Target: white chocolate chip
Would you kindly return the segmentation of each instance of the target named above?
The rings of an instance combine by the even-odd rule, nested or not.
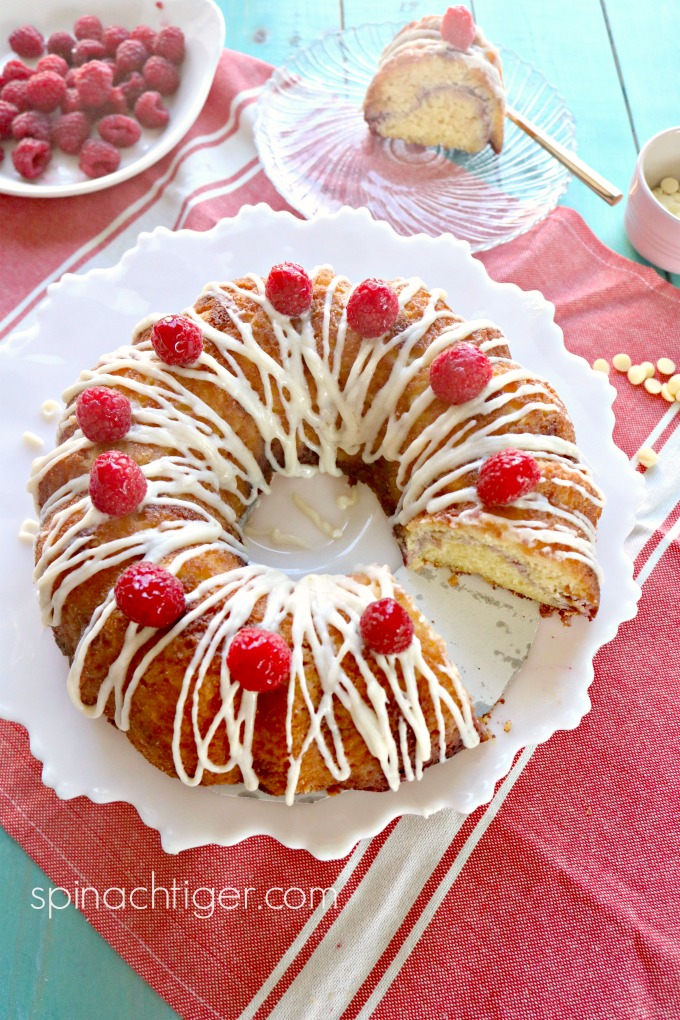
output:
[[[24,432],[22,437],[24,442],[30,447],[36,449],[40,449],[45,445],[43,439],[35,433],[28,431]]]
[[[669,358],[663,357],[658,359],[656,367],[662,375],[672,376],[675,372],[675,363]]]
[[[675,397],[669,390],[668,386],[665,382],[661,388],[661,396],[667,401],[671,403],[675,401]]]
[[[633,365],[628,371],[627,376],[632,385],[639,385],[643,383],[647,377],[645,369],[640,365]]]
[[[678,374],[673,376],[667,381],[667,385],[669,392],[675,396],[680,392],[680,374]]]
[[[39,529],[39,525],[37,521],[29,518],[23,521],[18,534],[19,540],[26,544],[33,544]]]
[[[604,358],[599,358],[594,361],[592,366],[594,370],[602,373],[609,374],[610,370],[610,365]]]
[[[615,369],[620,372],[627,372],[631,368],[632,362],[630,356],[625,353],[619,353],[612,358],[612,363]]]
[[[62,405],[60,402],[53,399],[48,399],[41,405],[41,412],[44,419],[48,421],[53,421],[61,411]]]
[[[652,378],[648,378],[644,384],[646,390],[651,394],[655,395],[660,393],[662,388],[662,384],[659,380]]]
[[[680,183],[676,178],[668,176],[662,179],[659,186],[664,194],[671,195],[679,191]]]
[[[653,363],[649,361],[643,361],[640,366],[645,372],[646,378],[651,378],[655,373],[655,367]]]
[[[641,447],[637,453],[637,458],[639,463],[646,468],[654,467],[658,460],[658,453],[650,447]]]

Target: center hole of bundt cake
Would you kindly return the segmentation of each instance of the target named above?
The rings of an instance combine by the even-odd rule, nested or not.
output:
[[[301,477],[288,477],[277,474],[272,479],[270,492],[262,495],[248,515],[243,525],[244,542],[251,560],[282,570],[293,578],[312,573],[350,573],[360,566],[382,562],[395,571],[402,563],[402,557],[388,520],[377,499],[370,489],[361,482],[351,486],[346,476],[334,476],[310,469]]]

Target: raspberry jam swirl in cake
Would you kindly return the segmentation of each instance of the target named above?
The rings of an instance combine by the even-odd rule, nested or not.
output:
[[[67,391],[57,448],[35,462],[31,486],[41,513],[35,574],[44,618],[71,661],[68,686],[73,701],[89,716],[109,716],[150,762],[189,785],[238,782],[293,800],[296,791],[391,788],[422,775],[423,767],[478,743],[482,731],[444,644],[383,565],[362,568],[352,576],[310,575],[296,582],[280,572],[248,560],[241,538],[241,520],[276,473],[297,477],[315,464],[322,471],[368,482],[384,505],[410,565],[436,564],[456,572],[472,572],[541,602],[547,611],[592,616],[597,611],[599,574],[593,541],[603,499],[579,454],[566,410],[551,385],[511,360],[505,337],[487,320],[464,322],[448,308],[443,289],[429,289],[417,278],[395,280],[379,309],[350,299],[362,291],[327,266],[312,271],[309,306],[293,317],[276,310],[263,279],[253,273],[235,282],[208,284],[192,309],[183,313],[182,345],[166,343],[158,314],[139,323],[131,344],[105,356]],[[139,561],[159,566],[150,576],[179,580],[185,594],[167,627],[144,626],[125,615],[115,597],[121,575]],[[289,675],[275,690],[247,689],[232,676],[228,656],[239,634],[250,627],[283,640],[290,649]],[[80,396],[96,387],[122,393],[131,406],[130,427],[124,437],[109,444],[86,439],[77,412]],[[504,505],[487,505],[476,488],[481,468],[509,447],[532,462],[533,487]],[[471,397],[430,383],[431,365],[464,341],[489,363]],[[380,600],[392,600],[411,619],[410,643],[385,654],[366,644],[365,613]],[[98,510],[97,465],[133,464],[122,513],[116,500]],[[368,331],[390,324],[381,336],[362,336],[347,320]],[[381,301],[380,287],[368,291]]]

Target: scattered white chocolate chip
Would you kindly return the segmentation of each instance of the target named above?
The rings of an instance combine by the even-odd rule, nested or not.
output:
[[[632,362],[630,356],[625,353],[619,353],[612,358],[612,363],[615,369],[620,372],[627,372],[631,368]]]
[[[658,360],[656,365],[657,369],[662,375],[671,376],[675,373],[676,365],[670,358],[663,357]]]
[[[640,365],[634,365],[628,370],[627,374],[629,381],[634,385],[639,385],[643,383],[647,377],[645,369]]]
[[[680,374],[672,376],[667,382],[666,386],[667,385],[669,392],[675,396],[680,392]]]
[[[651,394],[655,395],[661,393],[662,385],[660,381],[654,378],[649,378],[645,380],[644,386],[646,390]]]
[[[54,420],[61,411],[62,407],[60,402],[52,399],[48,399],[41,405],[41,412],[44,419],[48,421]]]
[[[39,530],[39,525],[37,521],[29,518],[23,521],[18,534],[19,540],[27,544],[33,544],[36,536]]]
[[[670,391],[667,384],[665,382],[661,388],[661,396],[667,401],[671,403],[675,401],[675,397]]]
[[[670,195],[679,191],[680,183],[676,178],[669,176],[661,180],[659,187],[665,194]]]
[[[637,458],[639,463],[646,468],[651,468],[658,462],[658,453],[650,447],[641,447],[637,453]]]
[[[504,731],[507,733],[511,731],[512,726],[512,722],[509,720],[505,722],[504,727]]]
[[[604,358],[599,358],[594,361],[592,366],[594,370],[602,373],[609,374],[610,370],[610,365]]]
[[[24,442],[30,447],[36,449],[40,449],[45,445],[43,439],[35,433],[28,431],[24,432],[22,437]]]
[[[650,378],[654,376],[655,372],[655,367],[653,363],[649,361],[644,361],[639,365],[645,372],[646,378]]]

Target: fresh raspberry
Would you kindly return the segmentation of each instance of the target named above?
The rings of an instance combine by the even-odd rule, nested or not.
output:
[[[93,442],[115,442],[123,438],[128,432],[131,422],[131,406],[127,397],[116,390],[106,387],[92,386],[81,392],[76,403],[76,418],[81,429],[86,438]]]
[[[142,626],[158,628],[167,627],[174,623],[184,613],[186,606],[185,594],[181,581],[167,570],[149,561],[140,561],[125,570],[116,583],[114,590],[114,594],[117,607],[129,620]]]
[[[72,53],[72,61],[75,67],[80,67],[92,60],[102,60],[106,55],[106,50],[103,43],[97,40],[88,38],[78,41],[74,47]]]
[[[50,71],[56,73],[65,78],[69,70],[69,66],[66,60],[62,57],[56,54],[48,54],[39,60],[36,68],[36,72]]]
[[[287,262],[273,266],[267,278],[265,290],[266,296],[277,312],[292,317],[300,316],[310,308],[313,294],[313,282],[302,266],[294,263]]]
[[[107,101],[112,88],[113,72],[111,68],[102,61],[94,60],[81,67],[77,73],[76,84],[77,91],[84,106],[96,108],[104,105]]]
[[[72,52],[76,42],[75,38],[65,31],[56,31],[50,35],[47,41],[47,49],[48,53],[60,55],[70,65],[72,58]]]
[[[540,480],[540,469],[538,463],[530,453],[512,448],[508,448],[491,456],[484,461],[480,469],[476,485],[478,494],[483,503],[490,505],[506,505],[514,502],[534,489]]]
[[[27,137],[19,141],[12,153],[13,164],[18,173],[27,180],[34,180],[42,174],[51,160],[52,151],[49,142],[33,138]]]
[[[476,397],[488,383],[492,376],[492,366],[488,357],[474,345],[466,342],[460,342],[441,352],[432,362],[429,373],[430,384],[436,396],[446,403],[456,405],[464,403]]]
[[[118,46],[129,38],[129,31],[124,27],[117,25],[112,25],[105,28],[102,39],[108,56],[115,57]]]
[[[74,34],[77,40],[92,39],[101,41],[103,36],[103,26],[101,20],[95,15],[83,15],[77,19],[74,25]]]
[[[5,140],[12,137],[12,122],[19,112],[18,108],[14,105],[3,100],[0,100],[0,140]]]
[[[144,498],[147,490],[146,478],[140,468],[133,459],[119,451],[111,450],[101,454],[94,460],[90,472],[89,491],[93,506],[101,512],[113,517],[121,517],[136,510]]]
[[[411,644],[414,634],[413,622],[407,611],[395,599],[387,597],[374,601],[365,609],[360,618],[360,632],[365,645],[373,651],[382,655],[396,654],[405,651]]]
[[[63,152],[72,155],[78,154],[90,134],[91,123],[88,117],[81,111],[77,110],[63,114],[56,119],[52,127],[52,143]]]
[[[68,72],[66,76],[66,80],[67,88],[75,88],[77,83],[78,74],[79,68],[70,67]]]
[[[27,94],[28,81],[24,80],[12,80],[5,85],[0,93],[0,97],[3,101],[16,107],[19,112],[30,109],[31,104]]]
[[[131,39],[142,42],[149,55],[153,53],[156,37],[156,33],[151,27],[142,24],[135,27],[130,34]]]
[[[134,114],[143,127],[150,128],[164,128],[168,122],[169,118],[169,112],[165,106],[159,93],[155,91],[151,91],[142,93],[134,104]]]
[[[160,30],[155,40],[153,48],[153,53],[166,59],[177,65],[183,62],[185,55],[185,37],[183,32],[178,26],[167,26]]]
[[[10,60],[4,66],[2,70],[3,79],[7,82],[18,80],[28,80],[35,73],[33,69],[29,67],[20,60]]]
[[[160,56],[151,56],[144,64],[142,73],[149,89],[157,91],[164,96],[174,94],[178,89],[180,82],[179,72],[174,64]]]
[[[74,112],[83,110],[83,105],[76,88],[67,88],[61,106],[62,112],[65,114],[69,114]]]
[[[120,164],[120,152],[116,147],[107,142],[89,138],[81,147],[79,161],[79,167],[87,176],[94,179],[104,176],[117,170]]]
[[[141,138],[141,129],[138,122],[129,117],[116,114],[111,114],[102,118],[98,124],[98,130],[101,137],[106,141],[120,148],[125,148],[133,145]]]
[[[365,338],[376,338],[382,335],[394,325],[399,313],[399,305],[397,293],[384,281],[370,278],[358,285],[351,294],[347,304],[347,321],[350,327]]]
[[[51,134],[50,119],[47,114],[42,113],[35,110],[29,110],[18,114],[14,119],[12,123],[12,136],[17,140],[29,137],[49,142]]]
[[[116,115],[126,115],[129,111],[127,100],[124,92],[120,86],[114,86],[109,94],[105,109],[107,115],[115,114]]]
[[[132,72],[127,80],[121,82],[119,87],[125,98],[129,109],[133,109],[137,100],[146,90],[146,84],[142,75],[138,72]]]
[[[233,680],[246,690],[261,693],[267,693],[281,686],[290,678],[292,655],[290,647],[279,634],[257,627],[245,627],[238,631],[232,640],[227,653],[227,666]]]
[[[138,40],[132,39],[127,39],[118,46],[115,56],[117,66],[121,74],[129,74],[135,71],[140,71],[148,58],[148,55],[144,44]]]
[[[52,71],[44,71],[34,75],[26,82],[26,94],[29,101],[35,109],[45,113],[54,112],[60,105],[66,91],[66,82],[62,76]]]
[[[41,33],[34,26],[28,25],[24,25],[14,30],[9,37],[9,42],[11,49],[23,58],[35,58],[41,56],[45,48],[45,42]]]
[[[461,5],[449,7],[443,16],[440,30],[442,38],[458,51],[468,51],[474,40],[476,33],[476,26],[472,15],[468,9]]]
[[[183,316],[174,316],[170,315],[157,321],[152,328],[150,336],[151,342],[158,357],[168,365],[187,366],[195,363],[200,356],[203,348],[203,338],[201,330],[197,324]]]

